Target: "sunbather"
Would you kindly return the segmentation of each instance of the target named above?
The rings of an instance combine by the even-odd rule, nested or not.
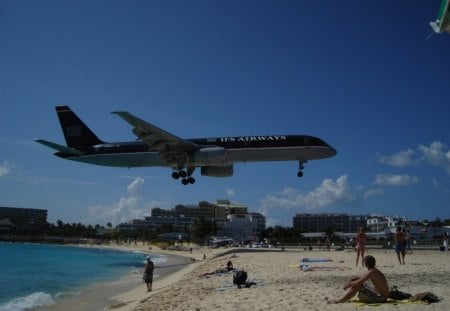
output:
[[[354,297],[358,292],[358,297],[361,302],[370,303],[384,303],[389,296],[389,289],[387,281],[383,273],[374,266],[376,262],[374,256],[367,255],[364,259],[364,263],[368,270],[365,274],[360,277],[352,278],[345,285],[343,290],[348,290],[343,297],[337,300],[328,301],[331,303],[342,303],[347,301]],[[364,283],[368,280],[371,281],[374,287],[373,289]]]
[[[220,267],[216,269],[215,270],[210,272],[206,272],[200,275],[200,277],[205,277],[211,275],[218,274],[227,273],[234,270],[233,265],[231,261],[228,261],[224,267]]]

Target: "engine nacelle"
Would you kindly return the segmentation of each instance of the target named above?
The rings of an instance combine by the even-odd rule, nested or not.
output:
[[[203,148],[190,155],[188,159],[190,162],[197,166],[216,164],[220,165],[226,163],[226,149],[221,147],[213,147],[211,148]]]
[[[233,175],[233,165],[229,165],[231,166],[202,166],[201,169],[201,175],[205,176],[220,177],[228,177]]]

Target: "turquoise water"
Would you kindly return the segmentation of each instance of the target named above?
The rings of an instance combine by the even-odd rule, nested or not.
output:
[[[79,289],[91,283],[114,281],[119,277],[137,268],[143,269],[146,255],[135,252],[124,252],[101,249],[52,245],[9,243],[0,243],[0,311],[18,311],[33,307],[51,304],[60,296],[76,294]],[[152,256],[154,261],[164,261],[163,257]]]

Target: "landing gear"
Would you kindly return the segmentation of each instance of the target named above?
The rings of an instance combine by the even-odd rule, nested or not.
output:
[[[302,170],[304,169],[304,165],[302,165],[308,161],[305,161],[299,160],[299,169],[297,175],[298,177],[302,177],[303,175],[303,174]]]
[[[195,179],[191,176],[195,169],[195,167],[188,167],[186,171],[182,169],[179,169],[175,170],[172,174],[172,178],[177,179],[182,178],[181,183],[184,185],[193,184],[195,183]]]

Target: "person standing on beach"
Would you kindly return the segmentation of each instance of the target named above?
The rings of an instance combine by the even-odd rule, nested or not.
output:
[[[355,239],[357,256],[356,261],[356,267],[358,266],[359,258],[361,258],[361,263],[363,268],[364,266],[364,255],[366,247],[367,238],[363,228],[361,227],[360,226],[359,232]]]
[[[383,273],[375,267],[376,260],[372,255],[368,255],[364,258],[365,266],[369,270],[364,275],[350,279],[344,286],[344,290],[347,290],[344,296],[340,299],[329,301],[329,303],[342,303],[346,302],[352,298],[358,293],[359,302],[370,303],[382,303],[386,301],[390,293],[388,283]],[[365,282],[370,280],[374,288],[369,287]]]
[[[446,231],[443,236],[443,242],[444,250],[447,251],[448,251],[448,234]]]
[[[394,235],[395,245],[395,249],[400,264],[405,264],[405,253],[406,253],[405,249],[406,243],[405,244],[406,238],[405,233],[403,232],[401,227],[399,226],[398,225],[396,233]],[[401,258],[400,256],[401,253]]]
[[[143,277],[143,279],[147,286],[147,292],[151,292],[152,290],[152,282],[153,278],[154,264],[151,260],[151,256],[147,256],[147,262],[145,266]]]

